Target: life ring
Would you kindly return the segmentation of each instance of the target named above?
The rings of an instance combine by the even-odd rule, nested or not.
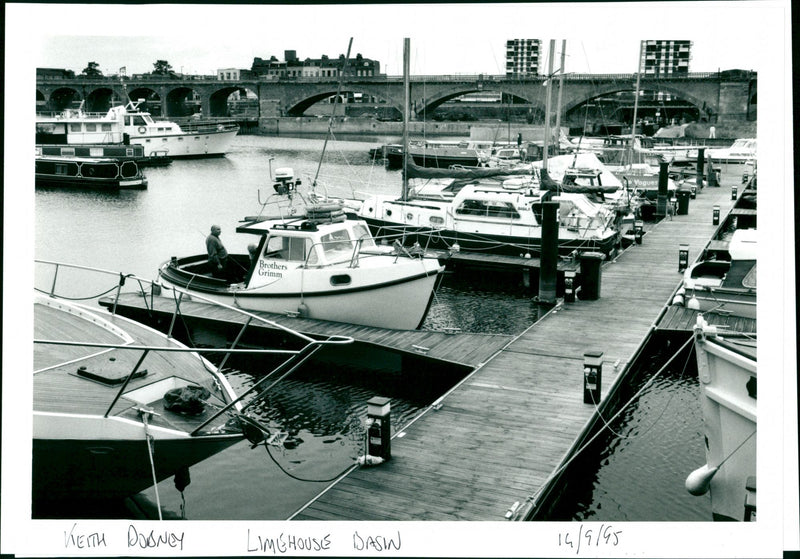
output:
[[[145,134],[147,130],[145,126],[141,126],[137,128],[139,129],[138,130],[139,134]]]

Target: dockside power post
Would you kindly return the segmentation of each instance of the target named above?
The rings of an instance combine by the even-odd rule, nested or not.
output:
[[[689,254],[689,245],[683,243],[679,245],[678,262],[678,272],[684,272],[688,266]]]
[[[705,148],[702,147],[698,149],[696,165],[697,169],[696,173],[696,182],[698,190],[702,190],[703,186],[703,181],[705,173],[704,167],[705,159]]]
[[[368,406],[367,417],[367,445],[366,454],[370,456],[382,458],[385,462],[391,458],[391,418],[390,411],[391,407],[389,398],[376,396],[372,398],[367,402]]]
[[[601,398],[602,370],[603,356],[603,352],[599,351],[584,351],[583,378],[584,382],[583,389],[583,403],[599,405]]]
[[[712,224],[715,225],[719,225],[720,219],[720,206],[718,205],[714,205],[713,208],[713,213]]]

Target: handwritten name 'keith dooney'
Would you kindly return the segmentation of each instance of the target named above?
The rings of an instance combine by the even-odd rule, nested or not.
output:
[[[282,273],[275,271],[278,270],[288,270],[286,265],[273,262],[267,262],[263,260],[259,262],[259,267],[258,272],[259,276],[272,277],[282,277]]]

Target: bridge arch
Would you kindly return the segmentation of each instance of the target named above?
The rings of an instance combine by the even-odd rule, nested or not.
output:
[[[438,107],[447,102],[462,96],[473,93],[492,92],[499,93],[505,96],[511,96],[522,101],[525,105],[530,105],[533,113],[544,115],[545,104],[544,95],[542,100],[531,101],[531,97],[526,91],[524,96],[516,89],[504,87],[502,85],[490,83],[491,84],[485,84],[466,86],[463,84],[438,90],[432,95],[417,100],[412,106],[417,105],[414,114],[417,117],[423,117],[435,111]]]
[[[686,87],[675,87],[668,83],[651,84],[647,83],[639,85],[641,91],[655,91],[669,94],[677,98],[684,100],[693,105],[697,109],[701,119],[709,119],[716,111],[716,100],[704,99],[694,95]],[[592,87],[591,95],[582,94],[564,101],[561,114],[568,115],[577,108],[591,101],[617,93],[626,92],[633,93],[635,88],[634,84],[610,83]]]
[[[132,101],[136,102],[140,99],[144,100],[143,104],[139,105],[139,108],[143,111],[149,112],[152,116],[160,116],[162,113],[162,100],[159,91],[150,87],[145,86],[141,86],[135,88],[128,92],[128,96]],[[126,102],[127,98],[122,101]]]
[[[331,87],[310,93],[305,91],[302,97],[297,97],[286,104],[285,111],[288,116],[302,116],[310,107],[319,102],[329,98],[337,94],[338,87]],[[393,99],[387,98],[385,92],[381,92],[379,87],[370,87],[352,86],[347,88],[343,88],[339,93],[340,95],[361,94],[365,94],[378,99],[378,103],[386,105],[393,108],[402,115],[403,105],[402,100],[399,104]]]
[[[80,92],[76,88],[68,87],[59,87],[51,92],[46,104],[50,110],[57,111],[61,111],[70,107],[72,103],[81,101],[83,98]]]
[[[165,99],[162,102],[162,114],[170,116],[179,117],[190,116],[200,110],[202,106],[202,94],[193,88],[182,85],[166,91]]]

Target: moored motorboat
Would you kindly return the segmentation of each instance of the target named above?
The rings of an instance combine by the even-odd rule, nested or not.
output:
[[[694,330],[694,339],[701,390],[700,400],[703,416],[706,455],[707,463],[687,476],[686,489],[694,495],[703,495],[710,490],[713,520],[756,521],[757,381],[757,347],[755,333],[728,333],[710,324],[700,315]]]
[[[33,440],[33,495],[35,501],[48,502],[70,499],[114,499],[133,495],[166,478],[181,474],[185,469],[243,439],[242,430],[226,423],[233,415],[215,417],[217,412],[234,401],[236,396],[225,378],[211,364],[179,342],[131,320],[45,295],[36,295],[34,302]],[[149,455],[152,446],[156,449],[152,464]],[[232,413],[240,411],[241,405],[231,407]]]
[[[757,229],[736,229],[727,243],[727,250],[719,249],[708,251],[710,257],[700,259],[685,270],[683,282],[687,307],[703,311],[715,310],[749,318],[756,318],[757,312]]]
[[[135,161],[110,158],[80,157],[72,156],[47,156],[43,155],[35,157],[35,185],[43,187],[75,188],[108,190],[129,189],[143,189],[147,187],[147,180]]]
[[[309,318],[396,329],[416,329],[422,325],[432,300],[435,288],[444,269],[435,258],[412,253],[401,247],[376,244],[365,221],[347,219],[341,206],[336,203],[292,205],[297,198],[290,196],[278,215],[249,217],[237,227],[236,232],[255,236],[252,255],[229,255],[226,277],[216,277],[205,253],[166,262],[159,268],[159,281],[214,300],[237,305],[245,309],[285,314],[296,314]],[[296,185],[291,170],[279,169],[282,178],[275,188],[286,194],[294,191]]]
[[[129,497],[154,485],[157,503],[159,482],[175,475],[175,487],[181,491],[189,483],[188,468],[246,438],[255,446],[264,442],[270,432],[257,418],[265,396],[276,383],[274,372],[288,374],[323,346],[352,343],[352,338],[334,336],[317,341],[284,326],[281,331],[297,340],[292,349],[242,349],[235,342],[220,348],[204,346],[201,352],[223,357],[219,368],[174,337],[171,325],[164,333],[117,313],[119,296],[128,295],[151,300],[169,288],[174,303],[173,320],[180,312],[180,302],[187,294],[133,275],[73,264],[36,260],[37,279],[34,292],[33,423],[33,494],[35,510],[46,511],[55,503],[75,504],[75,500],[104,501]],[[220,368],[233,353],[282,355],[275,369],[246,389],[234,390]],[[233,307],[224,307],[197,296],[191,298],[217,312],[225,312],[249,323],[270,321]],[[108,283],[117,295],[97,301],[105,310],[74,302],[95,299],[98,295],[86,296],[86,291]]]
[[[543,188],[538,173],[542,172],[532,167],[472,169],[426,169],[409,164],[409,178],[416,181],[405,200],[392,195],[369,195],[362,201],[350,202],[353,214],[367,221],[376,236],[390,235],[404,239],[405,244],[418,243],[425,248],[450,249],[457,245],[459,250],[515,256],[535,255],[540,251],[542,230],[541,215],[543,201],[559,202],[559,251],[564,255],[576,250],[612,253],[619,240],[616,212],[602,201],[593,199],[591,195],[618,190],[616,186],[606,187],[598,179],[594,185],[562,185],[550,180],[551,186]]]
[[[745,164],[757,161],[757,139],[751,138],[741,138],[736,140],[729,148],[709,149],[705,152],[708,157],[721,164]]]
[[[89,145],[108,144],[124,145],[131,144],[143,146],[145,158],[165,154],[171,158],[221,156],[225,154],[239,129],[237,124],[230,122],[196,122],[182,127],[174,122],[153,119],[150,113],[140,110],[143,100],[109,108],[106,113],[83,112],[82,108],[51,114],[39,114],[36,118],[37,144]]]

